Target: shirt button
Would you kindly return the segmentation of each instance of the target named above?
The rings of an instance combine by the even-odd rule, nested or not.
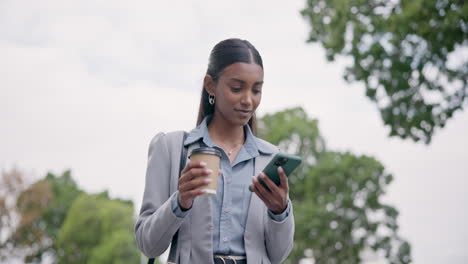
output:
[[[230,179],[231,178],[227,179],[227,182],[228,184],[231,183],[232,180]]]
[[[230,208],[225,208],[224,210],[226,213],[230,211]]]
[[[224,237],[223,240],[225,242],[229,241],[228,240],[228,237]]]

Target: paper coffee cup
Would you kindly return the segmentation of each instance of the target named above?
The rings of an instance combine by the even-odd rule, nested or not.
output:
[[[201,189],[204,190],[207,195],[216,195],[218,183],[218,173],[220,165],[221,152],[215,148],[207,147],[202,147],[192,150],[189,157],[191,161],[202,161],[207,164],[206,168],[212,170],[212,174],[205,176],[211,178],[212,180],[209,184],[202,187]]]

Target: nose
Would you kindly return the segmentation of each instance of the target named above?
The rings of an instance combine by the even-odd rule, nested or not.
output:
[[[250,92],[249,91],[245,91],[247,92],[244,92],[241,98],[241,104],[246,107],[250,107],[252,104],[252,96]]]

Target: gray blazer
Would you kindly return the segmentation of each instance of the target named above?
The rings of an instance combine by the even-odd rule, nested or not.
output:
[[[213,264],[212,229],[213,231],[211,204],[208,197],[198,197],[194,200],[193,207],[185,217],[179,218],[172,212],[171,201],[177,194],[179,165],[183,132],[179,131],[166,134],[162,133],[156,135],[150,143],[144,195],[141,210],[135,226],[135,232],[137,244],[141,251],[148,257],[154,257],[159,256],[166,251],[172,240],[173,235],[179,230],[176,259],[179,264]],[[254,193],[251,197],[244,237],[245,248],[248,263],[255,264],[280,263],[286,259],[293,247],[294,225],[293,209],[286,219],[280,222],[276,222],[268,216],[267,207]],[[271,158],[271,155],[262,154],[255,158],[255,170],[257,176]],[[267,142],[257,138],[260,142],[271,148],[273,152],[278,152],[278,148]],[[198,144],[191,144],[188,150],[189,152]]]

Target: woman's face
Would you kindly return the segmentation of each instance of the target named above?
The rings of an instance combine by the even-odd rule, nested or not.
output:
[[[227,66],[221,73],[217,82],[213,82],[207,87],[208,93],[215,96],[215,114],[220,116],[232,125],[236,125],[241,126],[246,125],[254,113],[260,103],[264,75],[262,67],[254,63],[247,63],[239,62]]]

